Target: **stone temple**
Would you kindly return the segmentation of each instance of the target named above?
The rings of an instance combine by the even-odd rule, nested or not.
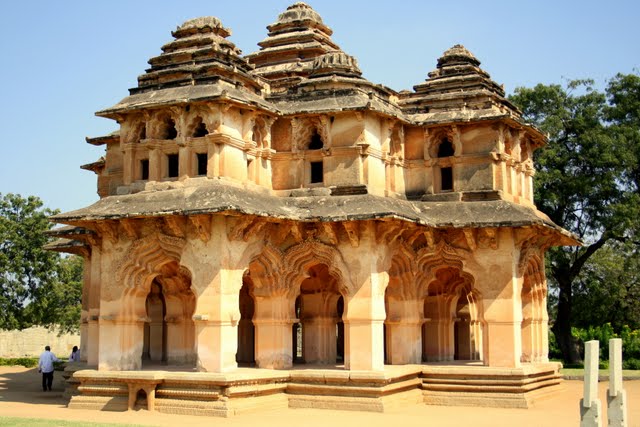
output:
[[[85,257],[81,334],[82,364],[70,372],[71,407],[122,410],[139,406],[166,412],[227,416],[263,406],[335,408],[380,411],[397,402],[525,407],[535,398],[553,391],[560,383],[557,363],[549,363],[544,254],[549,247],[579,243],[534,207],[533,199],[534,151],[545,145],[545,136],[521,119],[521,112],[507,100],[503,89],[480,66],[480,61],[461,44],[445,51],[426,80],[401,93],[364,79],[355,58],[342,51],[332,39],[332,31],[309,5],[296,2],[280,15],[255,53],[243,56],[229,39],[231,33],[216,17],[198,17],[179,26],[123,101],[96,114],[117,121],[120,130],[86,141],[105,150],[100,160],[82,167],[97,174],[99,200],[91,206],[53,216],[57,238],[48,248]]]

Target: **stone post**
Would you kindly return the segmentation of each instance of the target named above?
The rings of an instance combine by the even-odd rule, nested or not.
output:
[[[607,395],[608,411],[608,425],[611,427],[625,427],[629,424],[627,422],[626,399],[626,392],[623,388],[622,371],[622,340],[619,338],[609,340],[609,365],[610,369],[609,382],[609,387]]]
[[[601,427],[601,403],[598,397],[598,376],[599,354],[599,341],[595,340],[585,342],[584,380],[584,388],[583,399],[580,400],[581,427]]]

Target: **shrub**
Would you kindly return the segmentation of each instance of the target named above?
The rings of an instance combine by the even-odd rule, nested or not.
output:
[[[636,359],[630,358],[632,359],[623,359],[623,369],[632,370],[640,370],[640,359]]]
[[[38,366],[38,358],[20,357],[22,358],[0,358],[0,366],[23,366],[28,368]]]

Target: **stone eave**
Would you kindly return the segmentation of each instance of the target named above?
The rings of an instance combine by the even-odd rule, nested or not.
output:
[[[406,122],[408,121],[400,108],[371,91],[367,91],[359,88],[348,88],[336,90],[320,90],[294,94],[286,94],[269,97],[271,101],[279,108],[282,115],[309,114],[327,114],[345,111],[373,111],[388,116],[398,118]]]
[[[273,113],[277,113],[277,109],[270,103],[264,100],[261,96],[231,87],[226,87],[216,84],[205,84],[207,85],[182,86],[149,91],[128,96],[112,107],[96,112],[97,117],[117,118],[119,114],[140,110],[165,106],[186,104],[194,102],[215,101],[223,101],[253,107]]]
[[[269,218],[273,220],[291,220],[305,222],[331,222],[388,219],[396,219],[434,228],[450,228],[523,227],[538,226],[553,231],[562,244],[580,244],[578,239],[556,225],[543,214],[535,209],[502,200],[463,202],[435,202],[413,201],[368,195],[287,197],[279,197],[256,193],[243,188],[213,182],[207,185],[158,191],[147,191],[129,195],[109,196],[85,208],[52,216],[51,221],[79,225],[84,225],[94,222],[132,218],[159,217],[175,215],[188,216],[206,214],[234,213]]]
[[[114,142],[118,144],[120,136],[120,132],[121,131],[117,130],[109,134],[101,136],[93,137],[85,137],[85,141],[89,144],[99,146]]]
[[[60,238],[43,246],[43,249],[50,251],[65,253],[69,253],[78,255],[82,255],[89,250],[89,246],[84,243],[80,241],[62,238]]]

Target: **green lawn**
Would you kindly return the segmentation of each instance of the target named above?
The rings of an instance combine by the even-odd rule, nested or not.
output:
[[[74,421],[54,420],[30,418],[4,417],[0,417],[0,427],[17,427],[15,426],[24,427],[81,427],[85,426],[98,427],[143,427],[143,426],[131,424],[96,423],[89,423],[85,421]]]

